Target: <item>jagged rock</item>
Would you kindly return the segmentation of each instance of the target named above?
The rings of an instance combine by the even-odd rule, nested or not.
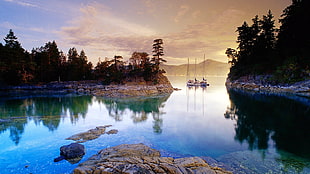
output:
[[[65,159],[71,163],[72,164],[78,163],[82,158],[85,154],[85,150],[84,145],[76,143],[71,143],[71,144],[63,146],[60,149],[60,156],[54,159],[54,162],[58,162],[64,159]]]
[[[123,144],[118,146],[108,148],[100,151],[95,155],[91,157],[86,161],[80,164],[73,172],[75,174],[80,174],[111,173],[150,173],[148,174],[163,173],[182,174],[191,173],[209,173],[211,174],[232,173],[218,167],[212,167],[207,164],[202,158],[196,157],[180,158],[176,159],[169,157],[161,157],[160,152],[147,146],[143,144]]]
[[[108,125],[104,126],[99,126],[93,129],[88,130],[88,131],[76,134],[71,136],[65,139],[68,140],[73,140],[77,142],[77,143],[81,143],[98,138],[101,135],[105,133],[106,128],[111,126],[112,125]]]

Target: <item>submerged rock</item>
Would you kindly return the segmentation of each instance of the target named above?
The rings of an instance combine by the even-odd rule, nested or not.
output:
[[[60,156],[54,159],[54,162],[58,162],[64,159],[65,159],[71,163],[72,164],[78,163],[82,158],[85,154],[85,149],[84,145],[76,143],[71,143],[71,144],[63,146],[60,149]]]
[[[152,174],[159,173],[171,173],[175,174],[198,173],[209,173],[211,174],[232,173],[218,167],[212,167],[207,164],[202,158],[196,157],[180,158],[176,159],[169,157],[162,157],[159,151],[151,148],[143,144],[124,144],[117,146],[108,148],[100,151],[95,155],[94,155],[74,169],[73,174],[84,174],[101,173],[148,173]]]
[[[88,131],[76,134],[71,136],[65,139],[68,140],[74,140],[78,143],[81,143],[98,138],[101,135],[105,133],[107,127],[109,127],[112,125],[108,125],[104,126],[99,126],[93,129],[88,130]],[[114,133],[117,133],[115,130]]]

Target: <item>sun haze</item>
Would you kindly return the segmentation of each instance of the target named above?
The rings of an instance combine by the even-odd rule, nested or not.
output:
[[[169,64],[180,64],[187,63],[187,58],[203,58],[204,53],[207,59],[211,59],[223,62],[227,62],[225,51],[227,47],[236,47],[236,27],[240,26],[244,21],[248,21],[256,15],[263,16],[270,9],[274,15],[275,19],[279,19],[283,9],[291,4],[291,0],[263,0],[259,1],[251,0],[220,0],[216,1],[212,0],[158,0],[154,1],[150,0],[115,0],[111,1],[105,0],[100,1],[84,0],[55,0],[51,1],[31,0],[0,0],[0,36],[4,37],[8,33],[9,29],[13,30],[24,48],[28,50],[42,46],[49,41],[55,40],[59,47],[66,53],[71,46],[85,51],[90,61],[96,63],[99,57],[112,57],[115,55],[121,55],[125,58],[130,56],[133,51],[143,51],[151,54],[153,40],[161,37],[164,41],[164,46],[165,58]]]

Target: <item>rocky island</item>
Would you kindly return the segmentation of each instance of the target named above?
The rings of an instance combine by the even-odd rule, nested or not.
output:
[[[148,53],[144,52],[134,52],[128,61],[124,61],[122,56],[116,55],[112,58],[107,58],[103,61],[100,60],[94,68],[92,63],[88,62],[86,54],[82,49],[80,55],[75,48],[70,48],[67,56],[63,54],[59,50],[55,41],[46,43],[45,47],[38,48],[29,53],[22,48],[13,31],[11,29],[5,39],[6,45],[0,49],[0,55],[4,55],[11,56],[10,59],[0,59],[1,68],[0,75],[0,95],[6,95],[22,93],[36,94],[39,93],[65,93],[73,93],[109,97],[123,97],[146,96],[159,95],[172,92],[173,88],[166,76],[164,76],[165,70],[159,67],[164,62],[168,62],[162,58],[163,54],[163,39],[155,39],[153,43],[153,57],[150,57]],[[16,61],[8,61],[16,58],[12,55],[21,55]]]
[[[25,94],[35,95],[42,94],[75,94],[90,95],[108,97],[129,97],[146,96],[150,96],[166,94],[173,93],[174,89],[166,76],[160,75],[158,79],[158,83],[156,84],[142,80],[138,81],[127,81],[122,84],[113,84],[105,85],[100,81],[96,80],[80,81],[52,82],[42,84],[30,85],[8,86],[0,88],[0,95],[4,95]]]

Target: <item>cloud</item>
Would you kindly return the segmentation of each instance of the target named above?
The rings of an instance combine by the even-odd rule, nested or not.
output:
[[[181,5],[178,12],[177,13],[177,14],[174,19],[174,22],[177,23],[179,22],[181,18],[182,18],[186,15],[190,8],[189,6],[185,5]]]
[[[235,38],[231,35],[235,30],[236,23],[239,23],[239,18],[242,12],[234,9],[227,9],[223,11],[218,15],[207,21],[198,23],[189,24],[185,24],[186,27],[168,33],[162,32],[161,28],[151,28],[135,21],[127,20],[116,14],[113,10],[106,6],[99,3],[92,3],[79,9],[79,14],[76,18],[66,24],[59,32],[62,44],[68,47],[76,47],[84,50],[94,64],[98,61],[98,58],[111,57],[115,55],[121,55],[125,58],[129,58],[134,51],[142,51],[151,53],[153,40],[161,37],[164,41],[164,47],[165,57],[170,64],[175,64],[186,63],[188,57],[193,58],[199,58],[206,54],[206,58],[227,61],[221,52],[225,52],[227,47],[233,47],[230,43],[235,43]],[[190,11],[191,7],[184,5],[180,5],[176,15],[174,21],[177,22],[188,14],[190,18],[199,18],[202,12],[198,10]],[[149,1],[144,0],[147,6]],[[162,27],[171,27],[169,26],[159,26]],[[149,4],[150,8],[153,5]],[[162,20],[169,20],[168,18]],[[175,25],[173,22],[171,25]]]
[[[7,21],[4,22],[0,23],[0,27],[2,28],[9,29],[15,29],[18,27],[13,24]]]
[[[63,37],[62,42],[64,42],[68,45],[73,45],[76,47],[80,47],[85,50],[87,54],[92,55],[95,60],[99,57],[103,57],[107,56],[111,57],[116,54],[121,54],[124,56],[128,56],[134,51],[146,51],[151,49],[153,36],[157,34],[155,31],[147,27],[132,22],[126,21],[113,15],[108,7],[98,3],[94,3],[80,9],[80,15],[66,26],[61,28],[61,31],[58,33]],[[150,39],[150,43],[148,43],[148,39]]]
[[[17,4],[22,6],[31,7],[38,7],[38,6],[29,2],[17,0],[6,0],[4,1],[9,2]]]
[[[29,27],[18,25],[12,24],[11,22],[5,21],[1,23],[0,24],[0,28],[3,28],[8,30],[10,29],[15,30],[19,30],[30,31],[34,32],[47,33],[45,34],[52,32],[50,31],[49,31],[43,28],[37,27]]]
[[[220,13],[211,20],[207,22],[205,22],[189,25],[184,29],[177,33],[170,34],[165,36],[166,44],[166,56],[173,57],[177,60],[182,61],[181,63],[186,63],[186,60],[188,57],[193,58],[202,58],[204,54],[206,54],[206,58],[213,59],[220,61],[226,61],[224,53],[227,47],[233,47],[236,39],[233,34],[240,21],[240,17],[244,12],[233,9],[227,9]]]
[[[199,10],[197,10],[192,13],[192,18],[195,19],[199,18],[201,14],[201,11]]]

